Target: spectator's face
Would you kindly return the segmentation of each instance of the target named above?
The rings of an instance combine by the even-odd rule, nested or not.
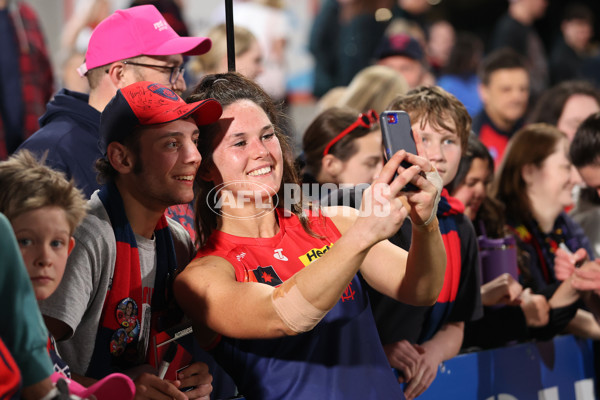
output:
[[[425,0],[398,0],[398,4],[403,10],[408,12],[414,15],[419,15],[424,13],[430,9],[431,5],[429,1]]]
[[[557,122],[557,127],[567,135],[570,141],[572,141],[577,129],[583,120],[585,120],[590,115],[600,111],[600,106],[594,98],[583,94],[574,94],[568,98],[564,105],[562,113]]]
[[[32,283],[37,300],[43,300],[49,297],[57,288],[63,276],[68,256],[74,245],[74,240],[71,236],[69,224],[65,212],[62,208],[54,206],[45,206],[22,214],[12,219],[11,223],[17,239],[23,259]]]
[[[252,44],[247,51],[240,55],[236,56],[236,70],[243,75],[252,80],[255,80],[258,75],[263,71],[263,61],[261,49],[259,43],[254,40]]]
[[[122,189],[129,191],[129,195],[134,197],[148,209],[159,210],[178,204],[187,204],[194,199],[193,185],[196,173],[201,161],[201,157],[196,146],[199,133],[198,127],[192,118],[173,121],[165,124],[143,127],[139,137],[139,150],[137,155],[130,150],[131,158],[131,174],[120,174],[127,180]]]
[[[492,120],[498,120],[505,124],[513,125],[525,114],[527,107],[529,96],[529,77],[525,69],[515,68],[517,69],[503,69],[497,70],[490,75],[489,85],[480,85],[480,95],[486,111]]]
[[[536,19],[542,18],[544,16],[547,5],[548,5],[547,0],[525,0],[527,3],[530,14],[531,15]]]
[[[421,127],[421,121],[418,120],[411,123],[413,131],[418,133],[422,139],[427,158],[437,170],[442,179],[444,186],[451,182],[455,176],[458,168],[461,156],[461,144],[460,139],[453,129],[447,130],[440,128],[435,128],[428,123]],[[451,120],[446,122],[448,126],[454,127],[454,123]]]
[[[591,164],[577,169],[578,171],[586,186],[595,189],[600,197],[600,165],[595,164]]]
[[[452,25],[446,21],[439,21],[431,26],[429,33],[428,47],[429,51],[429,57],[440,63],[441,67],[446,65],[455,42],[455,31]]]
[[[171,83],[170,81],[171,73],[169,69],[160,67],[156,68],[144,66],[140,66],[131,64],[125,64],[124,69],[125,78],[122,85],[123,87],[141,81],[148,81],[162,84],[176,92],[180,97],[187,87],[182,73]],[[143,56],[136,58],[133,62],[159,66],[172,67],[180,67],[183,63],[183,59],[182,55],[172,55],[168,56]]]
[[[568,141],[565,137],[558,145],[555,151],[544,160],[541,166],[532,165],[528,165],[523,168],[523,176],[527,186],[527,194],[532,204],[533,210],[554,212],[558,214],[562,210],[573,203],[572,190],[575,184],[579,182],[579,177],[576,170],[572,165],[567,156],[568,146]]]
[[[354,144],[358,150],[354,155],[345,161],[341,162],[342,166],[341,172],[336,177],[336,184],[348,184],[355,185],[363,183],[371,184],[383,167],[382,138],[381,131],[377,130],[354,140]]]
[[[572,47],[579,52],[585,51],[593,35],[593,27],[588,21],[584,20],[574,19],[575,20],[566,21],[561,24],[561,28],[564,38],[568,45]]]
[[[411,58],[403,56],[392,56],[381,59],[376,63],[379,65],[383,65],[391,68],[399,72],[405,79],[411,89],[420,85],[425,74],[425,70],[420,62]]]
[[[481,205],[487,194],[487,188],[492,178],[490,171],[490,166],[488,160],[479,158],[474,158],[472,162],[463,184],[458,187],[452,195],[462,202],[465,206],[464,214],[472,220],[474,220]]]

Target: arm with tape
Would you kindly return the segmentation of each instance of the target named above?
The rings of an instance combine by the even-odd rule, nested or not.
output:
[[[337,217],[330,217],[343,235],[327,253],[299,271],[277,288],[258,283],[236,281],[235,273],[232,265],[222,257],[210,256],[194,260],[175,280],[175,292],[179,303],[189,317],[197,323],[207,326],[213,331],[229,337],[242,338],[271,338],[297,334],[312,329],[336,303],[373,248],[385,242],[395,250],[390,255],[397,256],[394,263],[406,266],[407,254],[385,240],[397,231],[408,214],[408,210],[397,196],[402,188],[420,172],[420,166],[399,170],[398,177],[389,185],[389,191],[384,195],[388,214],[383,216],[363,211],[359,213],[352,208],[340,208]],[[380,173],[379,183],[391,182],[405,155],[393,156]],[[373,190],[377,190],[378,185],[373,185],[374,189],[368,188],[365,195],[375,197]],[[437,298],[437,293],[426,293],[423,299]],[[434,234],[425,233],[424,240],[428,241],[436,235],[433,229]],[[424,186],[426,179],[420,176],[416,185]],[[430,188],[428,198],[431,203],[434,190]],[[429,232],[436,224],[431,222],[425,231]],[[431,212],[431,205],[424,209],[420,212]],[[347,216],[341,219],[344,210]],[[434,244],[425,248],[436,248]],[[440,237],[439,246],[443,250]]]
[[[402,250],[383,239],[391,236],[390,231],[396,231],[404,219],[402,215],[394,217],[393,210],[389,210],[391,219],[382,233],[383,238],[377,238],[363,259],[360,268],[364,271],[363,265],[389,266],[389,264],[379,262],[385,257],[394,257],[397,265],[404,263],[405,268],[412,258],[413,270],[418,271],[414,280],[420,281],[414,285],[411,278],[409,284],[402,285],[403,274],[388,287],[388,293],[393,294],[395,298],[405,300],[412,304],[431,304],[436,300],[443,283],[446,257],[437,222],[436,213],[442,187],[442,180],[436,170],[424,158],[419,158],[417,166],[413,174],[407,173],[403,178],[411,177],[421,188],[426,187],[430,197],[426,200],[419,200],[429,204],[429,208],[425,207],[420,211],[427,216],[424,222],[415,228],[414,240],[417,244],[414,248],[414,258]],[[331,303],[327,304],[307,300],[293,278],[275,290],[272,297],[274,307],[280,317],[290,329],[298,333],[310,330],[325,316],[326,312],[323,306],[333,307],[339,298],[341,292],[330,298]],[[342,233],[348,235],[365,228],[356,228],[359,213],[351,224],[351,218],[341,222],[340,212],[332,218]],[[392,162],[387,171],[383,171],[373,186],[392,178],[388,174],[399,167]],[[425,172],[425,179],[419,177],[418,172],[419,168],[428,168],[430,172]],[[404,185],[401,177],[400,186],[390,188],[390,198],[394,197],[395,190]],[[408,208],[415,216],[418,210],[411,210],[411,204],[406,207],[404,201],[399,210]],[[429,267],[418,267],[416,264],[430,259]],[[398,296],[397,282],[400,286],[403,293]],[[430,282],[427,288],[423,287],[422,281]],[[402,154],[397,156],[396,161],[405,156],[412,157]],[[385,253],[383,257],[378,257],[379,253]],[[433,273],[433,279],[429,272]]]

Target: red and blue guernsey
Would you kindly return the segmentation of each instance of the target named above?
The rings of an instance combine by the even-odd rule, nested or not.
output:
[[[404,399],[401,387],[397,382],[384,354],[376,329],[366,291],[356,275],[335,306],[313,330],[296,336],[273,339],[243,340],[223,337],[211,352],[220,365],[232,376],[241,394],[248,399],[326,399],[330,400],[367,399]],[[310,236],[304,230],[298,218],[277,208],[280,230],[273,238],[249,238],[233,236],[219,231],[213,232],[207,244],[199,252],[197,257],[212,255],[224,258],[234,266],[237,280],[241,282],[258,282],[276,287],[328,251],[341,236],[334,224],[329,218],[309,213],[310,227],[321,238]]]
[[[15,361],[1,338],[0,339],[0,399],[5,400],[15,400],[20,399],[20,393],[22,384],[20,371]]]
[[[455,217],[464,212],[464,206],[461,202],[454,198],[449,196],[447,189],[443,188],[441,198],[438,206],[437,215],[441,234],[444,245],[446,251],[447,261],[443,286],[436,302],[430,309],[428,318],[424,321],[420,339],[420,343],[430,340],[443,325],[451,320],[452,311],[454,307],[460,288],[462,271],[461,239],[459,236],[458,226]]]

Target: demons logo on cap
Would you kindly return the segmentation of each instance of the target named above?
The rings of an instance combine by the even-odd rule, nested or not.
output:
[[[411,36],[399,34],[401,35],[395,35],[390,37],[389,40],[392,48],[395,49],[401,49],[399,50],[405,49],[408,45],[410,41],[410,37]]]
[[[159,84],[154,83],[148,86],[147,89],[156,94],[173,101],[178,101],[179,97],[175,92],[168,88]]]

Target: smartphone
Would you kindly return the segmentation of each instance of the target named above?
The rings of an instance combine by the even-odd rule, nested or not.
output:
[[[380,123],[382,134],[385,157],[386,161],[390,159],[396,152],[402,149],[413,154],[418,154],[412,130],[409,115],[403,111],[385,110],[380,115]],[[410,183],[405,186],[404,190],[409,191],[415,191],[420,189]],[[412,164],[404,160],[401,164],[404,168],[409,168]]]

